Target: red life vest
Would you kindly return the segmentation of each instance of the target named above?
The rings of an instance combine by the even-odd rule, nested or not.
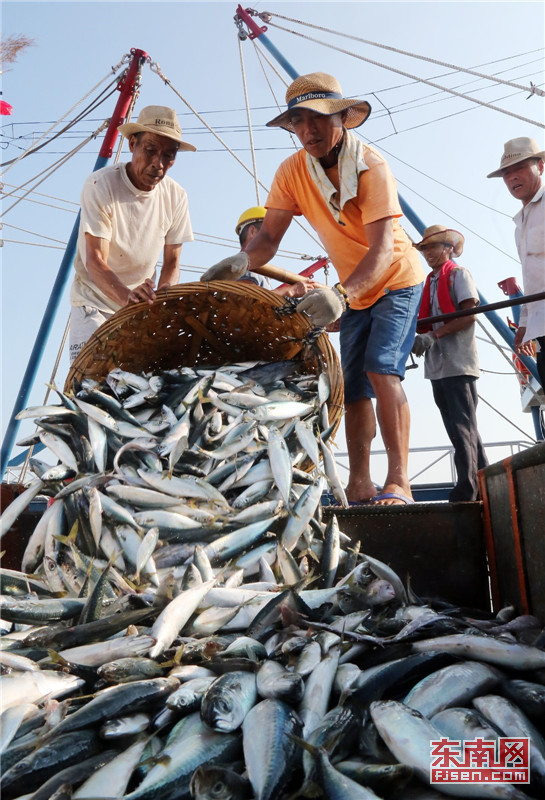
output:
[[[451,260],[447,260],[442,266],[439,273],[437,285],[437,298],[439,307],[442,314],[454,312],[456,308],[452,300],[449,289],[449,280],[451,271],[458,266]],[[431,316],[431,301],[430,290],[432,271],[427,276],[425,283],[418,315],[419,320]],[[417,329],[421,332],[426,332],[432,330],[431,324],[426,327],[419,325]]]

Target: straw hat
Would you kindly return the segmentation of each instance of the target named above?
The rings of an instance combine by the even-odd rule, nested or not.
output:
[[[519,137],[506,142],[504,146],[504,152],[501,158],[500,167],[486,176],[489,178],[496,177],[502,177],[504,169],[512,165],[516,164],[529,158],[534,158],[545,159],[545,151],[540,150],[535,140],[528,137]]]
[[[137,121],[123,124],[117,129],[126,137],[141,132],[148,132],[157,134],[172,139],[178,143],[178,149],[184,151],[196,151],[196,147],[182,140],[182,130],[178,121],[175,111],[167,107],[161,106],[146,106],[140,112]]]
[[[432,225],[424,230],[422,241],[413,245],[417,250],[421,251],[423,245],[438,243],[442,243],[453,247],[453,256],[457,257],[462,254],[465,241],[464,236],[459,232],[453,229],[449,229],[441,225]]]
[[[331,115],[348,109],[347,119],[344,124],[346,128],[354,128],[360,126],[368,117],[371,111],[371,107],[368,102],[353,98],[354,99],[343,98],[339,82],[331,75],[321,72],[299,76],[286,90],[286,102],[289,109],[267,123],[268,127],[281,127],[289,131],[294,132],[288,113],[296,107],[309,109],[324,115]]]

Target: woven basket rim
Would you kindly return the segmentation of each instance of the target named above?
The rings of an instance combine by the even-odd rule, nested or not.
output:
[[[332,422],[337,430],[343,410],[344,393],[338,356],[325,332],[317,333],[307,316],[296,311],[281,317],[277,310],[286,305],[286,299],[272,291],[248,282],[214,281],[180,284],[162,289],[153,304],[142,302],[123,307],[115,313],[93,333],[71,365],[65,384],[65,392],[71,392],[75,382],[79,383],[85,376],[103,380],[111,369],[120,364],[130,371],[146,371],[145,367],[133,370],[125,362],[128,348],[138,351],[138,357],[145,358],[146,353],[162,358],[156,345],[166,344],[165,354],[181,341],[182,349],[175,354],[178,361],[188,356],[183,350],[184,343],[179,337],[182,332],[191,336],[196,359],[193,364],[184,362],[184,366],[213,364],[219,366],[230,361],[245,360],[228,353],[232,343],[221,339],[225,332],[225,319],[217,331],[214,326],[223,311],[229,312],[229,321],[240,322],[234,335],[239,348],[242,340],[259,349],[260,343],[255,330],[243,329],[249,312],[257,314],[259,324],[264,321],[263,335],[278,339],[281,352],[287,348],[295,353],[304,355],[305,362],[310,361],[308,344],[311,340],[316,373],[326,370],[330,379],[331,393],[328,405]],[[280,361],[288,356],[271,357],[271,342],[265,342],[262,349],[267,348],[267,357],[261,360]],[[201,311],[195,316],[190,313],[196,305]],[[205,355],[217,352],[216,360]]]

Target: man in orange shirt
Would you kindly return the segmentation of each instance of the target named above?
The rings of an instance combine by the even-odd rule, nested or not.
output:
[[[333,288],[319,287],[305,294],[297,309],[307,313],[314,324],[322,328],[341,317],[340,338],[345,391],[345,422],[350,471],[346,494],[351,503],[372,502],[383,505],[413,503],[407,471],[410,419],[407,400],[401,384],[414,337],[424,274],[410,241],[397,220],[402,216],[395,181],[383,156],[349,132],[367,119],[371,108],[366,101],[343,98],[340,86],[333,76],[319,72],[297,78],[286,90],[287,110],[267,124],[294,132],[304,148],[279,165],[266,205],[267,213],[259,233],[242,252],[221,261],[206,272],[200,280],[238,278],[249,269],[255,270],[272,259],[294,215],[303,215],[316,230],[341,280]],[[372,398],[376,398],[376,414],[388,456],[388,471],[382,491],[378,495],[370,474],[370,448],[377,429]]]

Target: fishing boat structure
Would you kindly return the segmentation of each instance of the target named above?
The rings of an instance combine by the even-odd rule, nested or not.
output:
[[[192,363],[160,369],[112,365],[96,374],[89,342],[64,385],[41,407],[25,409],[33,368],[30,364],[4,449],[9,459],[16,423],[26,418],[37,421],[31,441],[45,446],[57,463],[52,466],[29,453],[32,481],[16,489],[3,483],[1,596],[2,774],[0,788],[5,798],[212,798],[433,798],[458,793],[451,783],[431,784],[430,742],[529,739],[528,781],[475,779],[467,796],[538,800],[545,790],[545,704],[544,573],[545,443],[528,448],[480,472],[480,503],[423,502],[403,507],[348,507],[331,442],[338,424],[335,359],[323,334],[295,313],[291,325],[302,325],[297,358],[200,358],[194,349]],[[136,49],[122,78],[122,92],[96,168],[113,151],[114,135],[130,104],[134,81],[148,54]],[[522,359],[526,375],[523,401],[540,422],[534,362]],[[266,36],[250,11],[238,7],[236,20],[241,36]],[[67,253],[44,320],[43,337],[72,261]],[[260,288],[250,300],[267,315],[272,302]],[[490,308],[492,324],[510,344],[513,335]],[[172,292],[174,301],[187,302],[190,284]],[[220,282],[210,290],[223,300],[232,290]],[[511,284],[507,292],[512,302],[520,292]]]

